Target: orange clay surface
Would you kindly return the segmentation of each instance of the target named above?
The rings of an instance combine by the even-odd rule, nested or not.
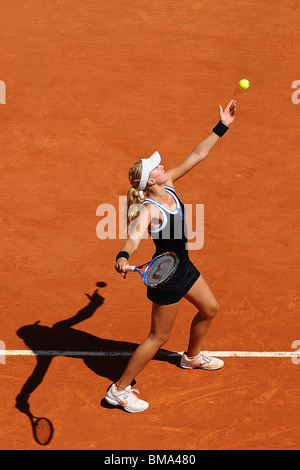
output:
[[[97,208],[101,203],[113,204],[118,215],[119,196],[127,195],[127,171],[135,161],[158,150],[166,169],[182,161],[209,132],[219,119],[218,105],[226,106],[231,98],[237,99],[237,117],[232,127],[201,164],[175,185],[179,196],[187,204],[205,204],[205,241],[202,249],[189,252],[192,260],[204,276],[220,304],[220,310],[206,338],[204,348],[214,351],[292,351],[292,343],[299,339],[299,191],[300,105],[292,103],[292,83],[299,78],[300,8],[296,0],[273,0],[271,9],[268,1],[151,0],[112,1],[86,0],[19,0],[1,5],[0,26],[0,79],[6,83],[6,104],[1,104],[1,265],[0,338],[9,350],[123,351],[120,357],[55,357],[50,361],[39,358],[39,367],[32,377],[38,359],[33,356],[6,356],[6,364],[0,364],[1,402],[0,449],[42,449],[33,439],[29,417],[15,408],[15,399],[29,378],[32,386],[29,403],[32,414],[49,418],[55,431],[47,449],[143,449],[147,450],[248,449],[299,449],[299,366],[289,358],[225,358],[225,368],[215,372],[181,370],[178,358],[165,352],[185,350],[194,308],[183,299],[170,340],[162,353],[138,375],[136,387],[150,404],[148,411],[135,415],[107,407],[103,401],[107,388],[121,373],[131,351],[148,335],[151,305],[137,275],[129,275],[125,281],[114,271],[114,259],[124,240],[97,238]],[[153,241],[144,239],[131,261],[135,264],[147,261],[153,254]],[[237,89],[240,78],[251,80],[247,92]],[[91,302],[86,295],[98,289]],[[67,319],[60,329],[50,328]],[[36,326],[19,329],[39,321]]]

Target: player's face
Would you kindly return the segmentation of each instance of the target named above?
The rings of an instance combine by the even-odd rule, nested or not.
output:
[[[167,179],[167,175],[164,169],[164,167],[163,165],[159,165],[150,173],[149,178],[154,179],[157,184],[164,184]]]

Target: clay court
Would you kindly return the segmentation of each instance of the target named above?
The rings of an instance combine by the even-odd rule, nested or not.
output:
[[[1,105],[1,262],[0,339],[8,350],[0,364],[1,394],[0,449],[143,450],[295,450],[299,448],[299,358],[293,354],[300,348],[299,225],[299,128],[300,104],[293,102],[293,82],[299,78],[300,48],[300,5],[298,1],[236,0],[226,2],[219,0],[108,1],[90,0],[18,0],[2,4],[0,20],[0,80],[5,83],[6,100]],[[237,102],[237,116],[231,128],[202,163],[174,185],[179,196],[188,205],[204,204],[204,248],[190,251],[190,257],[209,284],[221,307],[205,340],[205,349],[223,354],[225,368],[214,372],[180,369],[178,352],[186,349],[194,308],[183,298],[170,340],[137,378],[136,387],[151,405],[145,413],[131,414],[105,404],[106,389],[117,380],[135,347],[148,335],[151,309],[144,284],[133,274],[125,280],[114,271],[115,257],[125,240],[119,240],[119,199],[129,188],[128,169],[137,160],[159,150],[166,170],[187,157],[198,143],[208,135],[219,119],[218,105],[226,106],[233,97]],[[111,203],[117,214],[117,237],[102,239],[97,236],[98,206]],[[41,446],[34,440],[28,409],[35,416],[48,418],[54,426],[49,445]],[[153,255],[153,241],[143,240],[131,263],[140,264]],[[250,80],[249,90],[240,90],[237,83],[244,77]],[[20,407],[16,409],[16,397],[21,394]]]

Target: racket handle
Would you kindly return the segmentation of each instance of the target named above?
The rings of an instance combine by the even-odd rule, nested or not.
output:
[[[126,271],[135,271],[136,267],[137,266],[131,266],[127,265],[125,268]]]

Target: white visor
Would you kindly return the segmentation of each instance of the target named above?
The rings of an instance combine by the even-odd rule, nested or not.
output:
[[[161,157],[159,153],[156,151],[152,156],[146,159],[142,159],[142,173],[139,185],[140,195],[143,199],[144,195],[143,190],[146,188],[150,173],[159,165],[161,161]]]

